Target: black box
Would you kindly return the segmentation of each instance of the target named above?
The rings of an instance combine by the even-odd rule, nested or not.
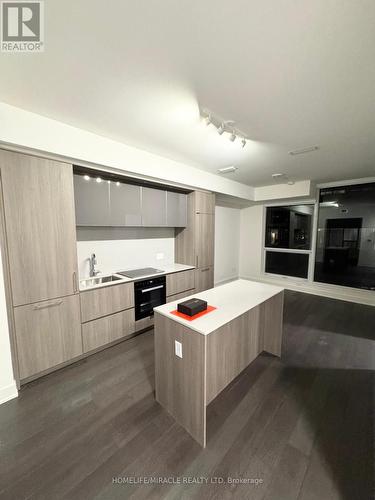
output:
[[[189,316],[193,316],[207,309],[207,302],[203,300],[195,298],[193,298],[186,301],[182,302],[177,305],[177,308],[178,312],[185,314]]]

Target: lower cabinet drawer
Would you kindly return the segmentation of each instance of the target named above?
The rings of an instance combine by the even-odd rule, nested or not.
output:
[[[188,290],[184,292],[169,296],[168,298],[167,296],[167,303],[182,299],[188,296],[194,295],[196,291],[195,289],[191,289],[193,290]]]
[[[196,293],[209,289],[214,287],[214,266],[200,268],[195,270],[195,283]]]
[[[20,376],[21,380],[51,368],[82,354],[82,344],[79,295],[73,295],[67,297],[39,302],[34,304],[16,307],[14,309],[14,314],[17,348]]]
[[[134,309],[128,309],[128,310],[87,322],[82,325],[83,349],[84,352],[88,352],[116,340],[130,335],[135,332],[135,322]]]
[[[183,271],[167,275],[166,280],[166,292],[167,296],[173,295],[195,288],[195,273],[194,269],[191,270]]]

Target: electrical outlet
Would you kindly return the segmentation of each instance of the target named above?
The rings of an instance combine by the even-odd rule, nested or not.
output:
[[[175,342],[175,355],[181,358],[183,357],[182,352],[182,344],[180,342],[176,341]]]
[[[161,252],[156,254],[156,259],[159,260],[163,260],[164,258],[164,253]]]

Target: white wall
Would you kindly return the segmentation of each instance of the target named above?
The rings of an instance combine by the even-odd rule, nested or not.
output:
[[[104,273],[144,267],[154,267],[162,269],[174,263],[174,229],[128,228],[117,231],[110,228],[99,229],[79,228],[77,232],[77,251],[79,272],[80,278],[89,276],[89,266],[88,259],[93,252],[97,256],[97,269]]]
[[[240,235],[240,209],[221,207],[217,206],[215,210],[215,257],[214,280],[215,284],[229,280],[238,278],[239,274],[239,257]]]
[[[0,404],[17,396],[17,391],[16,384],[14,379],[10,347],[6,302],[5,295],[3,271],[1,253],[0,256]]]
[[[261,265],[263,241],[262,242],[263,224],[263,217],[264,205],[256,205],[251,207],[241,210],[240,219],[240,239],[239,262],[239,275],[242,277],[252,278],[256,277],[259,278],[261,273]]]

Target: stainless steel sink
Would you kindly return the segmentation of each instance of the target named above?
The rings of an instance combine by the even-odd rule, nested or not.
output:
[[[81,289],[98,285],[115,281],[117,281],[123,279],[119,276],[113,275],[109,275],[107,276],[102,276],[89,278],[81,280],[80,281],[80,287]]]

